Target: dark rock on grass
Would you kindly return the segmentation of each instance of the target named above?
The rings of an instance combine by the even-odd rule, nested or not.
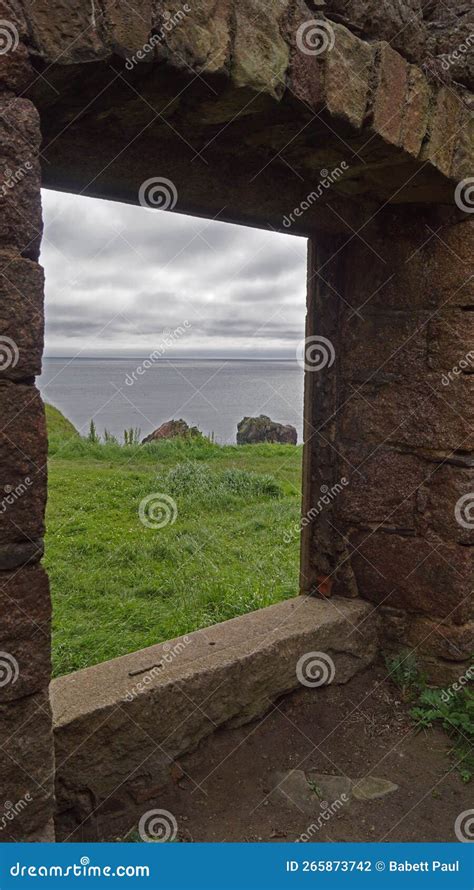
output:
[[[163,424],[142,440],[142,444],[145,444],[163,439],[182,438],[186,439],[203,436],[198,427],[191,427],[182,419],[178,420],[171,420]]]
[[[253,444],[265,442],[297,445],[297,431],[292,425],[284,425],[273,421],[267,416],[261,415],[258,417],[244,417],[237,427],[237,444],[241,445],[246,444]]]

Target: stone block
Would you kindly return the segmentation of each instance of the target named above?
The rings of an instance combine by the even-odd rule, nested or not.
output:
[[[405,99],[408,89],[408,79],[409,67],[405,60],[386,43],[381,43],[378,47],[378,58],[377,81],[373,102],[373,128],[386,141],[398,146],[402,140],[402,127],[405,108]]]
[[[0,99],[0,250],[15,249],[31,259],[38,259],[42,228],[40,186],[39,148],[41,139],[38,114],[32,103],[25,99]]]
[[[375,57],[372,46],[356,37],[343,26],[332,22],[326,22],[334,34],[334,47],[328,50],[325,56],[325,87],[327,107],[331,114],[346,119],[355,129],[360,129],[364,122],[368,102],[369,82]]]
[[[249,88],[267,93],[277,98],[281,97],[286,87],[286,74],[289,63],[289,48],[282,36],[280,29],[280,19],[286,7],[278,0],[241,0],[234,8],[236,30],[233,47],[231,65],[231,76],[236,86]]]
[[[0,56],[0,90],[10,90],[16,93],[20,93],[27,88],[34,78],[34,73],[29,58],[27,49],[23,42],[27,32],[27,25],[19,0],[0,0],[0,19],[2,23],[2,52]]]
[[[177,67],[191,66],[194,70],[204,69],[207,74],[224,71],[229,60],[231,49],[231,30],[232,4],[231,0],[223,0],[218,5],[212,0],[199,0],[185,4],[180,8],[187,14],[172,28],[166,30],[164,26],[176,10],[175,4],[164,1],[155,15],[153,31],[161,37],[157,49],[158,57],[170,58]],[[184,8],[187,4],[189,11]]]
[[[439,622],[420,616],[412,616],[408,624],[406,642],[414,649],[422,655],[431,655],[451,661],[457,662],[472,658],[474,650],[474,621],[459,625]],[[473,680],[474,678],[474,663],[473,665]]]
[[[441,382],[448,392],[451,382],[463,373],[474,373],[474,313],[460,310],[455,310],[439,314],[430,320],[428,327],[428,364],[430,368],[440,372]]]
[[[0,496],[0,570],[12,567],[10,562],[2,562],[2,555],[8,560],[8,545],[25,545],[27,549],[32,547],[37,539],[42,537],[44,529],[44,513],[46,498],[46,480],[47,438],[43,406],[36,387],[0,381],[0,477],[1,481]]]
[[[100,33],[104,26],[103,15],[98,4],[85,3],[84,0],[55,0],[53,15],[50,0],[36,0],[28,6],[29,40],[32,46],[45,62],[54,63],[58,60],[63,64],[68,64],[98,60],[110,56],[111,50],[104,42]]]
[[[400,141],[402,148],[414,157],[418,157],[428,125],[428,115],[432,89],[422,71],[414,65],[409,65],[408,70],[408,77],[407,90],[404,102],[404,108],[403,119],[401,124]]]
[[[146,44],[151,34],[152,28],[152,0],[134,0],[133,5],[117,0],[104,0],[103,6],[104,14],[104,21],[105,41],[117,54],[129,57]]]
[[[48,579],[44,570],[39,566],[28,566],[11,573],[0,571],[0,613],[2,617],[0,629],[0,703],[30,695],[48,684],[51,672],[50,646],[50,632],[51,610]]]
[[[435,106],[428,125],[430,136],[427,144],[421,154],[421,159],[430,161],[443,175],[449,177],[451,173],[454,153],[456,147],[463,108],[462,101],[451,87],[442,86],[438,91]]]
[[[290,60],[288,74],[288,85],[290,92],[312,110],[321,110],[325,102],[324,81],[324,59],[318,54],[309,55],[301,51],[301,44],[298,36],[308,20],[308,7],[298,0],[288,23],[288,34],[287,39],[290,46]]]
[[[448,619],[453,623],[462,623],[470,620],[473,611],[472,594],[472,556],[467,548],[454,543],[432,543],[421,538],[380,531],[370,532],[353,532],[348,535],[354,550],[351,556],[351,563],[356,576],[360,596],[376,604]]]
[[[342,475],[349,479],[349,484],[343,488],[336,502],[338,514],[349,526],[356,524],[370,527],[380,523],[390,528],[414,529],[418,487],[426,477],[429,471],[429,466],[417,456],[386,448],[374,449],[370,447],[365,449],[360,447],[349,449],[342,447],[341,452],[342,457],[340,465]]]
[[[43,312],[44,292],[44,274],[41,266],[34,262],[20,257],[16,253],[2,252],[0,259],[0,378],[19,380],[41,374],[41,363],[43,344],[44,318]]]
[[[373,310],[370,305],[358,315],[345,312],[340,326],[341,341],[344,345],[341,356],[341,372],[345,380],[361,383],[370,380],[412,379],[421,377],[426,373],[427,329],[428,313],[420,312]]]
[[[411,384],[405,383],[394,383],[369,384],[362,386],[356,391],[348,385],[345,389],[346,404],[340,415],[340,432],[345,442],[364,442],[376,445],[384,444],[450,451],[468,451],[474,449],[474,376],[459,377],[450,385],[448,397],[439,375],[426,374],[425,380]]]
[[[471,104],[471,108],[463,107],[460,113],[459,126],[456,141],[452,158],[452,165],[450,173],[452,179],[459,182],[466,178],[471,177],[474,166],[474,117]]]
[[[54,775],[51,713],[47,688],[35,694],[7,704],[0,704],[0,746],[2,753],[2,767],[0,781],[0,842],[22,842],[52,839],[51,823],[53,814],[53,795]],[[12,819],[7,813],[14,814]]]
[[[432,466],[431,471],[417,492],[418,515],[418,530],[431,539],[450,540],[466,545],[474,545],[474,523],[472,517],[474,509],[474,462],[471,468],[451,465],[443,462],[439,467]]]
[[[359,601],[339,599],[328,601],[303,596],[193,633],[172,642],[151,647],[53,681],[51,689],[55,726],[58,810],[57,829],[60,840],[96,809],[97,829],[102,837],[115,837],[117,819],[133,821],[134,801],[143,801],[143,789],[158,789],[168,779],[173,761],[223,725],[239,726],[266,712],[273,701],[283,693],[301,686],[298,675],[305,676],[301,660],[314,651],[323,653],[328,667],[325,682],[344,683],[359,669],[371,662],[377,649],[377,622],[370,617],[371,607]]]

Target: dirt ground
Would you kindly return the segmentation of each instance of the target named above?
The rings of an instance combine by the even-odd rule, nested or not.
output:
[[[294,841],[309,830],[311,841],[381,841],[430,842],[456,841],[454,825],[457,815],[472,806],[473,786],[463,784],[448,755],[449,739],[442,731],[432,730],[417,733],[396,687],[386,679],[386,670],[381,666],[358,675],[347,685],[302,690],[281,700],[264,718],[240,728],[218,731],[192,754],[182,759],[172,781],[160,797],[160,806],[172,812],[179,824],[178,840],[190,842],[217,841]],[[387,779],[399,786],[397,790],[379,799],[361,801],[353,799],[332,815],[317,819],[327,807],[315,792],[313,813],[304,810],[278,789],[279,773],[297,769],[310,770],[359,779],[368,775]]]

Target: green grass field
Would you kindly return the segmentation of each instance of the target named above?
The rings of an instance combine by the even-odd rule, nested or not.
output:
[[[54,613],[54,675],[60,675],[191,631],[279,601],[298,593],[299,539],[294,530],[300,514],[301,447],[277,445],[216,446],[206,440],[188,441],[173,440],[145,446],[91,443],[80,437],[60,413],[47,407],[50,448],[46,551],[46,565],[51,578]],[[149,528],[139,519],[140,502],[151,495],[171,497],[177,506],[177,520],[161,528]],[[291,532],[291,544],[284,541],[285,532]]]

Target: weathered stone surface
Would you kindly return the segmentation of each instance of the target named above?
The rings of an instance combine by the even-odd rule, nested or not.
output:
[[[400,53],[412,61],[423,59],[425,35],[421,0],[352,0],[327,0],[325,10],[330,19],[334,16],[351,30],[370,39],[387,40]]]
[[[469,100],[460,112],[459,125],[452,159],[451,174],[451,178],[458,182],[470,177],[474,168],[474,117],[472,110],[474,103],[472,94],[469,94]],[[471,33],[474,34],[474,25]]]
[[[326,53],[325,85],[326,103],[331,114],[342,117],[358,130],[362,127],[368,102],[369,80],[375,57],[372,47],[359,39],[342,26],[333,23],[329,23],[334,32],[334,47]]]
[[[2,252],[0,256],[0,352],[2,356],[0,363],[0,378],[21,379],[41,374],[41,361],[43,346],[43,333],[44,325],[43,306],[44,298],[43,294],[44,278],[42,267],[35,263],[10,252]],[[11,354],[11,362],[7,359]]]
[[[372,532],[355,532],[348,535],[355,549],[350,559],[356,576],[360,596],[374,603],[429,615],[447,618],[454,623],[463,623],[471,618],[473,606],[471,597],[472,581],[472,555],[468,548],[452,543],[438,543],[434,545],[420,538],[379,531]]]
[[[167,30],[165,26],[176,11],[175,5],[164,1],[155,17],[154,27],[160,38],[157,50],[158,56],[173,60],[184,67],[189,66],[198,71],[203,70],[207,73],[214,73],[224,70],[231,52],[231,19],[232,5],[231,0],[224,0],[217,4],[212,0],[200,0],[181,6],[185,15],[175,26]]]
[[[457,689],[459,692],[461,688],[460,679],[470,677],[471,682],[474,675],[471,670],[472,668],[472,657],[469,661],[461,662],[452,662],[436,657],[425,655],[423,657],[423,671],[428,683],[438,687],[443,687],[449,691]]]
[[[433,88],[429,84],[423,72],[415,66],[410,65],[408,69],[408,76],[407,89],[403,106],[403,118],[401,123],[400,142],[405,151],[414,157],[418,157],[427,128],[430,101]]]
[[[458,310],[438,314],[430,320],[428,327],[428,364],[431,369],[441,371],[441,382],[448,395],[451,382],[462,374],[474,373],[474,312]]]
[[[249,87],[258,91],[264,90],[278,98],[283,94],[286,85],[285,78],[289,60],[289,49],[280,32],[279,21],[287,5],[287,0],[282,3],[278,0],[241,0],[234,8],[236,33],[234,41],[231,65],[231,76],[237,87]]]
[[[336,813],[342,806],[349,806],[352,799],[359,801],[368,801],[382,797],[397,790],[399,786],[386,779],[369,776],[358,779],[354,779],[344,775],[336,775],[326,774],[310,769],[305,770],[295,769],[286,773],[278,771],[274,775],[275,789],[273,793],[300,810],[316,818],[324,819],[323,813],[328,807],[337,802]]]
[[[361,383],[372,380],[411,380],[415,377],[422,378],[428,369],[426,358],[429,314],[424,312],[416,313],[397,310],[387,311],[381,310],[377,311],[367,306],[361,316],[346,314],[341,327],[341,338],[345,346],[341,358],[342,371],[346,379]]]
[[[64,64],[97,60],[108,57],[112,51],[101,38],[98,30],[103,24],[101,9],[83,0],[55,0],[53,15],[50,0],[35,0],[34,4],[28,4],[27,17],[31,42],[34,50],[50,63],[57,62]]]
[[[463,83],[469,86],[474,84],[474,63],[472,53],[472,35],[474,31],[474,17],[471,4],[462,0],[453,0],[449,3],[441,2],[425,5],[423,18],[426,30],[425,54],[428,58],[435,57],[441,61],[441,69],[444,76],[448,76],[451,83]]]
[[[399,786],[389,780],[372,776],[367,776],[353,783],[352,792],[353,796],[358,800],[364,801],[377,799],[385,796],[397,790]]]
[[[2,752],[2,767],[0,781],[0,842],[23,841],[51,839],[51,821],[53,813],[53,758],[51,713],[47,689],[12,703],[0,705],[0,744]],[[12,821],[6,817],[5,802],[9,802],[19,811]]]
[[[450,386],[448,400],[438,375],[427,374],[423,382],[410,384],[386,383],[362,386],[356,393],[348,386],[346,396],[348,402],[341,421],[341,432],[344,440],[403,445],[418,448],[436,448],[440,450],[461,450],[468,451],[474,449],[474,377],[459,377]]]
[[[375,130],[386,140],[396,145],[402,144],[402,127],[405,110],[405,98],[408,88],[408,79],[409,67],[404,59],[386,43],[379,45],[379,57],[378,80],[374,98],[373,111],[373,122]]]
[[[38,156],[40,141],[39,116],[32,103],[25,99],[0,99],[0,249],[16,249],[32,259],[37,259],[42,229],[40,190],[40,173]]]
[[[404,641],[418,653],[436,656],[454,662],[464,661],[472,657],[474,642],[474,621],[459,625],[437,621],[430,618],[412,615],[408,617],[404,634]]]
[[[134,0],[133,5],[115,0],[104,0],[103,7],[104,12],[103,21],[103,28],[105,32],[105,40],[118,54],[128,56],[133,55],[135,51],[141,49],[148,40],[152,29],[152,0]]]
[[[300,686],[296,671],[299,658],[316,650],[332,658],[335,668],[333,683],[346,682],[358,668],[371,662],[377,647],[376,625],[368,604],[340,599],[330,602],[300,597],[194,633],[169,644],[167,650],[162,644],[55,680],[51,685],[57,761],[58,828],[63,837],[97,806],[98,829],[106,838],[113,830],[113,820],[134,806],[135,794],[142,795],[143,786],[158,788],[168,777],[171,762],[222,725],[240,725],[265,712],[278,696]]]
[[[23,42],[26,30],[26,23],[18,2],[6,2],[2,0],[0,4],[0,19],[2,23],[2,52],[0,56],[0,89],[10,90],[18,94],[28,87],[34,81],[34,74],[27,49]]]
[[[241,445],[248,444],[255,444],[263,442],[291,444],[296,445],[297,441],[297,430],[291,425],[285,425],[272,421],[267,415],[261,415],[258,417],[245,417],[238,423],[237,430],[237,444]]]
[[[201,435],[197,427],[190,427],[183,419],[171,420],[163,424],[142,440],[142,444],[145,444],[163,439],[178,438],[188,438]]]
[[[0,671],[3,681],[0,685],[0,703],[30,695],[48,684],[51,671],[50,648],[50,631],[51,611],[48,578],[43,569],[37,566],[23,568],[13,573],[0,572],[0,612],[2,619],[0,630]]]
[[[314,818],[322,813],[327,806],[338,799],[342,805],[348,805],[350,801],[352,783],[350,778],[343,776],[324,775],[312,770],[304,771],[300,769],[294,769],[287,772],[277,771],[274,776],[274,788],[273,795],[284,801],[288,806],[292,806],[310,815]]]
[[[422,533],[433,540],[452,540],[467,545],[474,545],[474,524],[472,520],[472,511],[474,507],[474,461],[472,461],[473,466],[464,468],[452,465],[448,462],[443,463],[438,467],[433,466],[417,493],[417,503],[419,515],[418,526]]]
[[[32,547],[32,541],[42,537],[44,529],[44,511],[46,499],[46,480],[47,438],[43,406],[36,387],[0,381],[0,477],[2,481],[0,495],[0,539],[2,547],[11,543]],[[0,560],[0,569],[11,567],[3,565]]]
[[[375,524],[382,524],[389,528],[401,528],[414,530],[418,488],[430,473],[430,466],[414,454],[403,453],[384,447],[376,449],[369,447],[365,450],[359,447],[342,451],[345,458],[340,465],[345,477],[350,479],[350,484],[343,488],[337,499],[338,515],[350,525],[357,524],[370,528]]]
[[[463,106],[462,101],[451,88],[442,87],[437,94],[436,105],[429,122],[430,138],[421,155],[423,160],[428,159],[446,176],[450,176],[454,153],[456,147]]]
[[[308,9],[303,0],[297,0],[291,12],[286,30],[287,38],[290,48],[290,58],[288,74],[288,87],[291,93],[311,110],[321,109],[325,103],[324,80],[325,71],[324,60],[319,54],[308,55],[302,52],[297,40],[300,28],[303,28],[308,19]]]

